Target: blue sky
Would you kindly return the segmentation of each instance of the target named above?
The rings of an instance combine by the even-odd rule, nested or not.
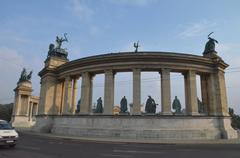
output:
[[[63,47],[68,49],[70,60],[93,55],[113,52],[126,51],[133,51],[132,42],[140,41],[140,51],[166,51],[188,53],[201,55],[209,33],[214,31],[213,37],[217,39],[219,43],[216,47],[218,53],[230,66],[226,71],[226,77],[229,106],[233,107],[240,114],[240,109],[238,106],[240,103],[239,92],[240,84],[238,80],[240,76],[240,57],[239,53],[240,47],[240,9],[239,11],[240,1],[236,0],[214,0],[210,1],[204,0],[195,1],[189,0],[87,0],[43,0],[39,1],[33,0],[1,0],[0,5],[0,72],[1,76],[0,85],[0,103],[12,102],[14,94],[13,92],[20,73],[23,67],[34,71],[33,80],[34,95],[39,95],[40,81],[37,74],[43,67],[44,61],[46,58],[49,44],[54,42],[57,35],[62,36],[64,32],[68,32],[69,43],[64,43]],[[146,96],[150,93],[155,96],[155,100],[159,103],[159,82],[157,73],[142,73],[143,82],[142,87],[142,102],[144,102]],[[125,85],[116,88],[115,103],[118,104],[122,93],[126,93],[131,102],[131,73],[126,74],[118,74],[116,80],[119,85]],[[183,89],[181,76],[176,78],[174,73],[172,83],[172,98],[176,95],[183,99]],[[96,76],[94,99],[102,95],[103,76]]]

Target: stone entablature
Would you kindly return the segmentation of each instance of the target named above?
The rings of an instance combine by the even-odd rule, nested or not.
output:
[[[143,71],[159,71],[163,68],[169,68],[173,72],[185,72],[188,70],[194,70],[200,73],[209,72],[213,72],[218,69],[223,70],[228,66],[220,57],[210,58],[205,57],[201,56],[186,54],[175,53],[161,52],[140,52],[136,53],[130,52],[124,52],[122,53],[114,53],[83,58],[76,60],[74,60],[60,66],[56,70],[56,74],[57,72],[59,78],[65,75],[78,75],[83,72],[88,72],[96,74],[99,73],[103,73],[107,69],[111,69],[117,72],[131,71],[135,68],[139,68]]]

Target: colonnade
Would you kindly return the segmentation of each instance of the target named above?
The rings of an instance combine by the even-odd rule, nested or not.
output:
[[[224,75],[224,72],[220,70],[216,70],[216,72],[210,73],[202,73],[195,70],[187,70],[182,73],[184,77],[185,100],[186,108],[186,115],[199,115],[198,108],[196,78],[196,74],[200,75],[201,83],[202,101],[204,105],[208,115],[228,115],[227,108],[226,91]],[[66,76],[64,79],[64,90],[61,92],[63,93],[62,110],[61,114],[74,114],[76,106],[77,86],[77,81],[80,75],[82,79],[81,90],[81,95],[80,114],[90,114],[92,110],[92,95],[93,87],[92,82],[94,74],[89,72],[84,72],[76,76]],[[161,91],[161,115],[172,115],[171,108],[171,79],[170,77],[171,69],[167,68],[163,68],[158,71],[161,76],[161,86],[159,87]],[[104,110],[103,114],[108,115],[113,115],[114,99],[114,78],[116,71],[109,69],[104,71],[105,76],[104,89]],[[137,115],[141,114],[141,69],[139,68],[132,69],[133,79],[133,115]]]

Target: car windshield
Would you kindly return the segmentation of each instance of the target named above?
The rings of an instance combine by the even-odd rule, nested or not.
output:
[[[5,129],[12,129],[12,127],[9,123],[2,121],[0,121],[0,130]]]

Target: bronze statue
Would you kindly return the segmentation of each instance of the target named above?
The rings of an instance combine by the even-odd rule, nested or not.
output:
[[[80,111],[80,107],[81,99],[79,99],[77,104],[77,108],[75,112],[75,113],[79,113]]]
[[[200,113],[204,113],[205,111],[203,103],[201,102],[199,98],[197,98],[198,106],[198,112]]]
[[[29,74],[27,74],[26,68],[23,68],[23,69],[20,76],[18,83],[26,81],[30,81],[32,76],[32,72],[31,70]]]
[[[202,54],[207,54],[212,52],[216,53],[215,48],[215,43],[218,43],[218,41],[213,38],[210,37],[211,33],[212,35],[213,33],[212,31],[208,36],[209,41],[206,43],[204,53]]]
[[[61,37],[60,39],[57,35],[56,38],[56,48],[59,49],[60,49],[62,44],[64,41],[68,42],[67,36],[66,38],[67,33],[64,33],[64,38]]]
[[[148,98],[146,102],[145,111],[147,113],[155,113],[156,112],[156,108],[157,104],[156,104],[154,99],[150,96],[148,96]]]
[[[51,43],[49,46],[48,57],[55,56],[65,58],[67,58],[68,54],[68,51],[67,53],[66,49],[61,48],[61,46],[64,41],[68,42],[67,36],[66,38],[67,33],[64,33],[64,39],[62,36],[61,38],[57,36],[56,39],[56,48],[55,45]]]
[[[121,113],[126,113],[127,111],[127,100],[125,96],[121,99],[120,105]]]
[[[139,40],[136,44],[135,42],[133,46],[135,47],[135,53],[139,52],[138,51],[139,46],[140,48],[139,42]]]
[[[178,98],[177,97],[176,95],[175,98],[172,104],[172,107],[175,111],[175,113],[181,113],[181,104]]]
[[[97,106],[95,112],[96,113],[103,113],[103,111],[102,100],[100,96],[97,101]]]

